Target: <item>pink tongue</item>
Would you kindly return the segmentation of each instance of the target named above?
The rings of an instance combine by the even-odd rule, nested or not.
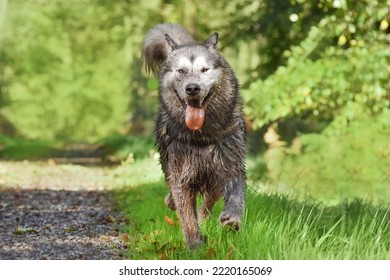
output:
[[[186,110],[185,117],[185,121],[186,125],[189,129],[194,131],[198,130],[202,127],[204,120],[205,116],[204,109],[200,107],[201,108],[196,108],[189,105],[187,105]]]

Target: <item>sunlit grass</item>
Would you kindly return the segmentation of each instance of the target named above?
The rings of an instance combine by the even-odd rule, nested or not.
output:
[[[139,186],[151,183],[158,182],[162,181],[163,175],[159,164],[156,156],[153,158],[148,158],[134,162],[131,158],[126,161],[122,162],[122,164],[112,169],[106,169],[106,177],[110,184],[117,187],[129,187],[133,188]]]
[[[233,232],[220,226],[218,221],[218,217],[223,206],[221,202],[217,204],[214,212],[207,221],[201,224],[202,232],[208,239],[207,244],[195,251],[190,251],[186,248],[178,219],[176,213],[167,208],[164,203],[164,198],[167,192],[167,188],[159,170],[158,175],[149,177],[139,176],[132,182],[124,180],[121,188],[114,192],[119,207],[129,219],[129,224],[122,229],[122,233],[128,244],[128,252],[126,257],[132,259],[390,259],[390,212],[387,206],[380,207],[374,206],[368,202],[358,201],[343,203],[332,207],[299,201],[284,195],[261,193],[253,190],[249,187],[247,191],[246,207],[242,229],[238,232]],[[133,164],[135,169],[128,166],[129,170],[135,170],[139,167],[140,174],[153,173],[152,164],[147,162]]]

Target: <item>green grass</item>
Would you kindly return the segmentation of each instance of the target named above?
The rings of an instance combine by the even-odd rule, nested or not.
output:
[[[47,141],[39,140],[30,140],[22,138],[15,137],[11,137],[0,135],[0,158],[11,160],[15,160],[34,159],[44,157],[49,154],[49,152],[55,150],[55,145]]]
[[[243,227],[239,232],[233,232],[219,226],[218,217],[223,205],[220,201],[217,205],[214,212],[207,221],[201,224],[202,233],[208,237],[208,244],[195,251],[189,251],[185,246],[181,229],[176,213],[165,207],[164,200],[167,190],[160,171],[156,174],[152,171],[159,167],[156,161],[148,160],[122,167],[122,173],[125,169],[128,176],[122,176],[119,170],[115,177],[137,178],[121,182],[122,188],[114,192],[118,205],[128,218],[130,222],[122,228],[123,239],[128,242],[127,258],[134,259],[390,259],[390,209],[385,206],[375,206],[361,200],[330,206],[299,201],[284,195],[259,193],[248,187]],[[167,223],[164,217],[168,217],[174,221],[174,226]]]

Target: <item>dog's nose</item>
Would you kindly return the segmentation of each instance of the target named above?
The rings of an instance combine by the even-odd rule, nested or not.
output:
[[[198,84],[192,83],[190,84],[188,84],[185,88],[185,90],[188,95],[193,96],[197,95],[200,91],[200,86]]]

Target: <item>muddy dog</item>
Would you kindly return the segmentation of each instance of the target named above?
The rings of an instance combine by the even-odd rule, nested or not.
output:
[[[173,210],[177,210],[182,224],[182,228],[188,248],[193,249],[202,244],[204,240],[199,228],[198,221],[204,220],[212,210],[215,203],[222,196],[226,205],[220,216],[221,225],[239,230],[244,207],[245,186],[246,176],[244,161],[246,150],[246,134],[242,113],[242,108],[237,80],[230,66],[217,50],[218,34],[214,33],[203,43],[197,43],[185,29],[177,25],[166,23],[157,25],[148,32],[142,44],[142,59],[147,70],[159,75],[159,108],[156,123],[156,142],[164,175],[170,191],[165,200],[167,206]],[[204,197],[203,205],[196,212],[196,198],[199,193]]]

